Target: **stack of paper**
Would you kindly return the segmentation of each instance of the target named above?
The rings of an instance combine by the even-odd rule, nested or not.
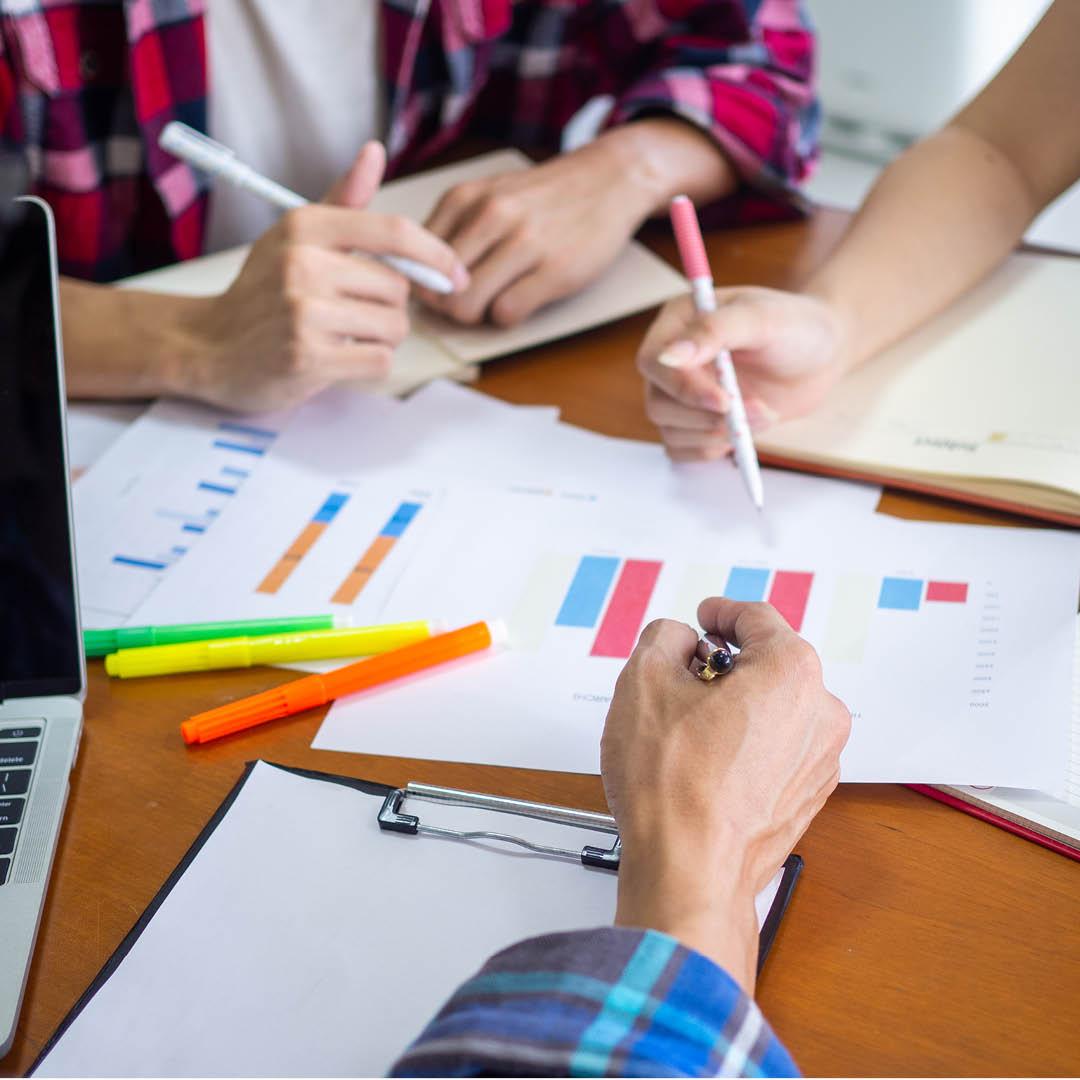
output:
[[[559,423],[553,411],[518,409],[444,382],[402,403],[340,391],[327,394],[292,414],[207,529],[157,579],[128,617],[140,623],[349,610],[357,622],[434,616],[454,624],[502,614],[512,625],[511,648],[335,704],[315,741],[322,748],[592,772],[597,769],[599,735],[615,680],[645,621],[659,616],[693,621],[697,601],[709,593],[769,601],[819,649],[828,686],[847,702],[856,720],[843,764],[845,780],[1004,784],[1060,791],[1064,785],[1080,539],[1069,534],[904,522],[874,514],[877,488],[777,472],[766,473],[767,513],[752,512],[735,471],[726,465],[671,468],[658,446],[608,438]],[[111,507],[83,501],[78,510],[100,531],[92,566],[82,559],[83,580],[105,579],[103,562],[117,544]],[[97,468],[122,456],[123,439]]]

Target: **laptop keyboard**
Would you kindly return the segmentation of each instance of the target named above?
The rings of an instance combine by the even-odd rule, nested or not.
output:
[[[43,726],[42,722],[0,723],[0,887],[8,880],[32,777],[41,741]]]

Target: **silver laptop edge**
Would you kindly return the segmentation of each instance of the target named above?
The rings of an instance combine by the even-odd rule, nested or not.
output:
[[[75,695],[11,698],[0,702],[0,732],[15,725],[41,726],[32,773],[6,883],[0,887],[0,1015],[0,1058],[8,1052],[13,1040],[69,790],[69,777],[76,757],[82,725],[82,707],[86,692],[86,670],[82,652],[78,602],[78,583],[74,552],[74,528],[69,480],[67,511],[76,631],[79,635],[80,690]],[[54,223],[46,204],[35,197],[19,199],[42,208],[47,218],[53,321],[55,334],[64,476],[70,478],[67,442],[67,430]],[[3,755],[4,740],[0,738],[0,761]]]

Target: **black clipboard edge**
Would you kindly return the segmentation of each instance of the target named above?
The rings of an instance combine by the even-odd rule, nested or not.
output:
[[[79,1015],[108,980],[131,950],[156,913],[230,809],[249,778],[256,764],[260,763],[300,776],[339,784],[382,798],[394,790],[393,786],[260,760],[246,762],[242,774],[132,927],[58,1026],[37,1056],[27,1074],[32,1077],[45,1058]],[[784,872],[779,889],[760,933],[757,971],[760,975],[804,864],[800,856],[793,854],[784,862]]]
[[[27,1074],[32,1076],[58,1041],[115,971],[133,947],[167,897],[226,815],[243,788],[259,760],[247,762],[241,775],[135,923],[64,1018],[37,1056]],[[393,790],[390,786],[337,775],[261,761],[266,765],[309,778],[338,783],[383,798]]]
[[[794,891],[795,886],[804,868],[804,861],[801,856],[791,853],[783,865],[783,876],[775,898],[759,935],[759,950],[756,975],[760,975]]]

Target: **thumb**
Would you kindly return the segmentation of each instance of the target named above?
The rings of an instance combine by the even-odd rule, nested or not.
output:
[[[368,204],[380,186],[386,167],[386,151],[382,144],[376,141],[368,141],[360,151],[349,170],[334,184],[323,200],[328,203],[361,209]]]
[[[714,360],[720,349],[735,350],[759,348],[763,343],[763,322],[758,304],[748,298],[736,296],[721,303],[716,311],[698,316],[688,325],[678,341],[667,347],[657,358],[659,364],[674,368],[695,368],[704,366]]]

